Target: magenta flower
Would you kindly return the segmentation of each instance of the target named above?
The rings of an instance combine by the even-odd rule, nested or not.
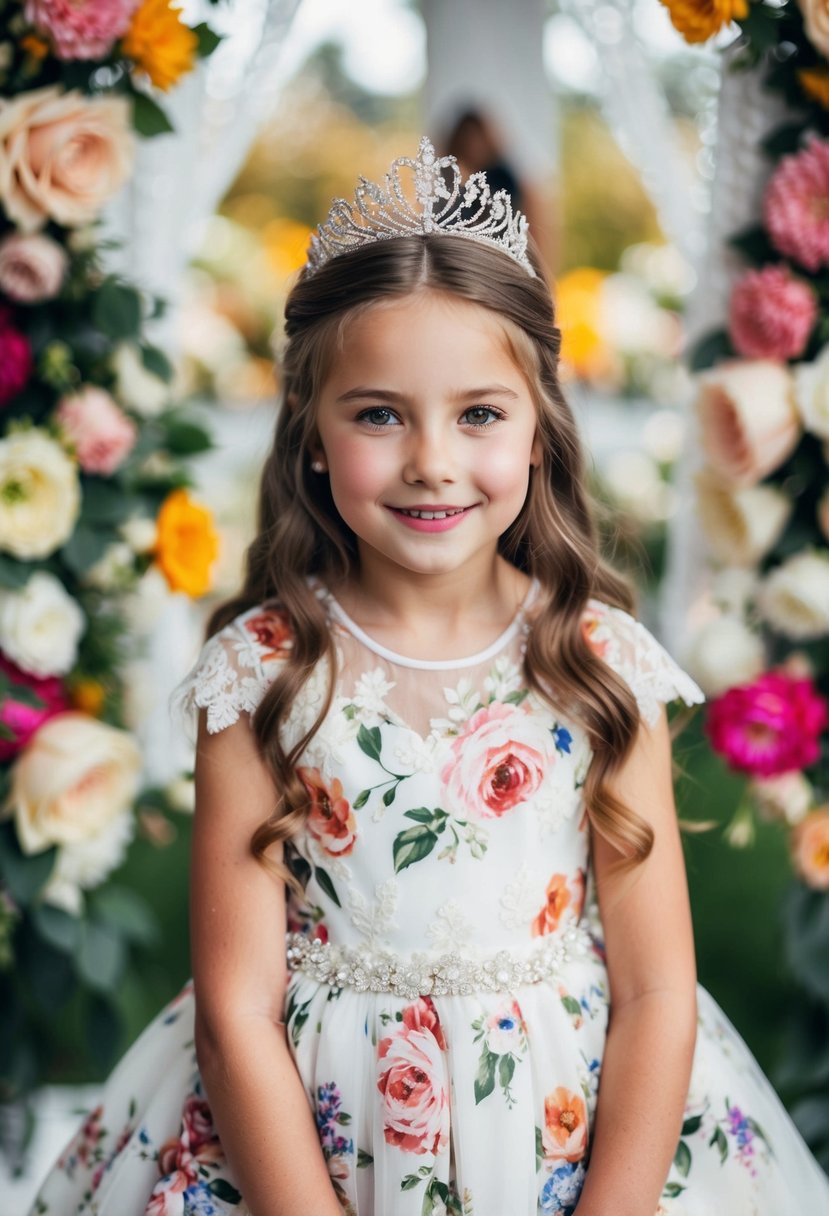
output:
[[[0,761],[7,761],[23,747],[47,719],[70,708],[62,682],[56,677],[39,678],[23,671],[0,654],[0,670],[11,682],[11,687],[0,701],[0,723],[12,733],[13,738],[0,737]],[[15,699],[15,686],[20,686],[34,693],[43,702],[38,708]]]
[[[817,693],[811,679],[774,671],[766,673],[750,684],[732,688],[710,703],[704,728],[713,749],[724,758],[730,767],[755,777],[771,777],[783,773],[802,769],[816,762],[819,756],[821,731],[829,722],[829,703]]]
[[[731,294],[729,332],[735,350],[745,357],[784,360],[797,358],[803,353],[817,317],[816,297],[811,287],[804,281],[793,277],[786,266],[778,265],[747,272],[736,284]]]
[[[768,185],[763,202],[764,222],[773,245],[781,253],[813,272],[829,263],[829,142],[814,138],[803,151],[783,158]]]
[[[6,405],[26,386],[33,369],[33,357],[28,339],[10,324],[8,311],[0,309],[0,406]]]
[[[26,0],[24,12],[26,20],[51,41],[56,57],[65,60],[82,60],[99,58],[106,55],[115,41],[126,33],[139,0]]]

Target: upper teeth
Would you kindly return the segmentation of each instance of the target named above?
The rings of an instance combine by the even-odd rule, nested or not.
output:
[[[464,508],[439,511],[431,511],[408,509],[400,509],[402,513],[412,517],[426,519],[424,520],[441,519],[463,512]]]

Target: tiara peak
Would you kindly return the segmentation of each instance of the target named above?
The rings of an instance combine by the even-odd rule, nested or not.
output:
[[[455,156],[438,157],[430,140],[425,136],[421,139],[417,158],[402,157],[393,161],[382,186],[360,177],[353,205],[341,198],[334,199],[328,216],[311,237],[305,267],[306,276],[313,274],[332,258],[377,241],[406,235],[438,232],[486,243],[506,253],[532,277],[537,277],[527,255],[528,221],[522,212],[513,210],[512,200],[506,188],[492,192],[483,171],[474,172],[463,184],[461,171]],[[405,169],[413,172],[415,205],[406,196],[400,174]]]

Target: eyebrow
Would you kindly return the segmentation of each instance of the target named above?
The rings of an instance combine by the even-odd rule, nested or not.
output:
[[[395,402],[405,400],[405,394],[391,390],[361,386],[349,390],[337,398],[337,402],[345,402],[356,399],[368,397]],[[504,385],[492,384],[459,391],[452,394],[453,400],[462,400],[492,396],[501,396],[513,399],[518,399],[518,393]]]

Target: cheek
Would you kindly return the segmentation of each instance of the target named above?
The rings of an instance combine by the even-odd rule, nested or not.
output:
[[[392,456],[392,445],[380,442],[366,443],[361,435],[338,439],[332,450],[337,454],[329,458],[329,477],[335,501],[339,498],[347,499],[373,497],[386,485],[395,466]]]
[[[493,444],[476,464],[476,474],[479,484],[493,495],[503,496],[518,492],[525,492],[529,478],[529,466],[530,456],[529,445],[522,445]]]

